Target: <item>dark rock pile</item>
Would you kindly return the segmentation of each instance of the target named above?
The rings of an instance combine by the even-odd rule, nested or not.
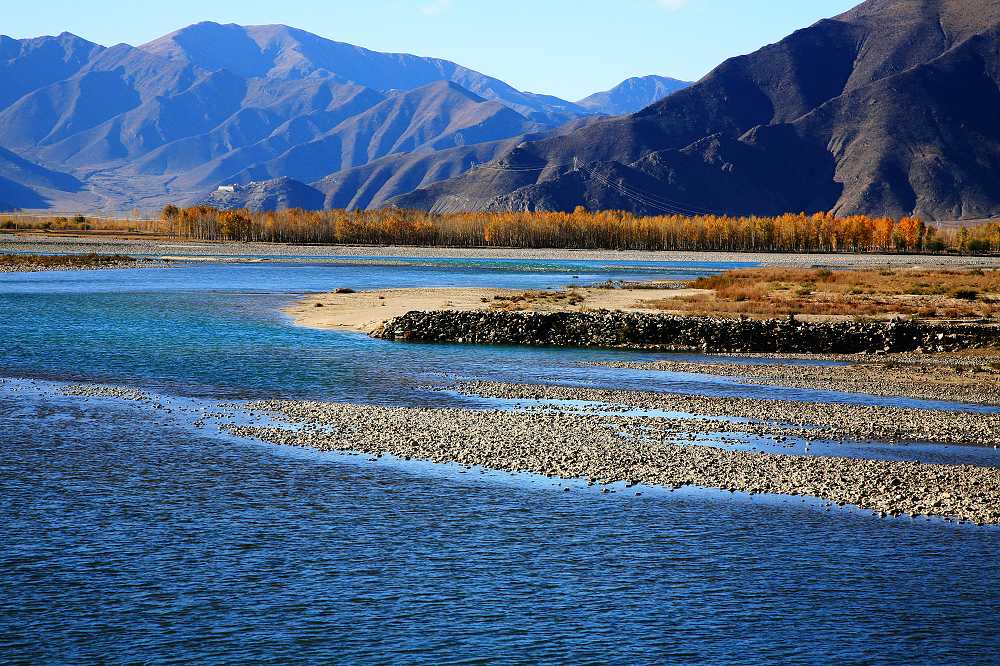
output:
[[[444,311],[414,311],[392,319],[371,334],[375,338],[421,342],[443,342],[657,349],[683,351],[725,352],[877,353],[881,352],[948,351],[1000,345],[1000,326],[984,323],[948,324],[908,320],[872,321],[803,322],[791,318],[766,320],[680,316],[617,311],[569,312]]]

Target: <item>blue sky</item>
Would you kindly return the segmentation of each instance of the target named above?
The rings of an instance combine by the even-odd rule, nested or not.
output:
[[[138,45],[180,27],[203,20],[246,24],[285,23],[326,37],[382,51],[396,51],[445,58],[502,79],[519,89],[552,94],[572,100],[611,86],[632,75],[658,74],[695,81],[727,57],[751,52],[821,18],[837,15],[860,0],[544,0],[327,0],[319,3],[290,0],[170,0],[150,3],[131,0],[46,0],[27,2],[21,1],[4,6],[1,32],[17,38],[59,33],[65,30],[106,45],[122,42]]]

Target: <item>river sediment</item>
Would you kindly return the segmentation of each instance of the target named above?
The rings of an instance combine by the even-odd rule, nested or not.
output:
[[[854,359],[847,365],[819,365],[776,363],[733,363],[722,359],[708,362],[665,360],[646,362],[596,362],[592,365],[615,368],[701,374],[736,378],[744,384],[845,392],[889,397],[897,396],[928,400],[943,400],[1000,406],[1000,359],[989,357],[980,359],[970,358],[941,363],[933,356],[923,355],[918,358],[882,360],[877,357],[861,360]]]
[[[41,255],[35,254],[0,254],[0,272],[28,272],[82,270],[132,268],[139,265],[139,261],[131,256],[116,254],[108,255],[100,254]]]
[[[1000,414],[841,403],[820,403],[790,400],[772,400],[729,396],[725,397],[675,393],[481,381],[455,383],[454,389],[467,395],[512,400],[575,400],[639,409],[688,414],[699,417],[748,419],[756,423],[740,424],[739,430],[762,435],[773,434],[775,425],[786,434],[810,440],[902,442],[923,442],[1000,447]]]
[[[408,459],[534,474],[607,486],[618,483],[676,488],[690,485],[749,493],[809,496],[873,511],[880,516],[921,515],[985,524],[1000,524],[1000,466],[941,464],[828,455],[774,452],[770,444],[748,450],[746,436],[771,439],[779,450],[790,438],[806,442],[929,442],[1000,447],[1000,414],[846,404],[828,404],[475,381],[438,387],[468,395],[525,402],[510,409],[400,407],[284,400],[266,400],[232,403],[209,411],[222,431],[277,444]],[[62,387],[60,394],[84,398],[111,398],[142,403],[153,409],[163,408],[155,397],[137,388],[79,384]],[[208,411],[193,412],[195,427],[205,427]]]
[[[921,515],[986,524],[1000,524],[1000,468],[830,457],[815,457],[728,450],[710,446],[690,446],[669,442],[667,431],[648,428],[656,419],[543,412],[512,412],[433,408],[410,408],[295,401],[257,401],[244,406],[253,413],[262,413],[299,425],[293,429],[267,425],[227,425],[229,433],[279,444],[372,455],[374,460],[383,455],[571,479],[587,479],[592,484],[648,485],[675,488],[693,485],[740,492],[812,496],[873,511],[881,516]]]

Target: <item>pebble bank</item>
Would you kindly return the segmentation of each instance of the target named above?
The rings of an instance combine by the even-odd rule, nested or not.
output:
[[[627,487],[642,485],[676,488],[693,485],[757,494],[807,495],[870,510],[881,516],[922,515],[986,524],[1000,524],[1000,468],[963,465],[945,465],[832,457],[813,457],[727,450],[709,446],[689,446],[666,442],[645,428],[652,419],[580,415],[431,408],[409,408],[312,402],[264,401],[247,404],[251,413],[263,412],[297,424],[299,428],[235,425],[226,428],[231,434],[286,445],[368,454],[376,460],[383,455],[571,479],[587,479],[592,485],[624,482]]]

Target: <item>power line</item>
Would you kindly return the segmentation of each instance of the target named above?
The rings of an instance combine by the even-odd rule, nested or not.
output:
[[[538,167],[512,167],[494,166],[487,164],[480,164],[473,162],[471,165],[470,169],[483,169],[499,171],[514,172],[533,172],[542,171],[549,168],[558,168],[563,166],[567,166],[571,163],[567,163],[552,165],[548,164]]]
[[[609,179],[598,174],[595,169],[585,166],[580,167],[592,177],[613,188],[628,197],[654,203],[661,209],[690,215],[723,214],[721,212],[675,201],[658,194],[648,192],[624,183],[610,183]]]
[[[672,214],[691,216],[710,214],[719,214],[718,212],[696,207],[690,207],[622,183],[617,183],[598,173],[594,169],[587,167],[580,167],[584,172],[600,183],[616,191],[626,197],[634,200],[648,207]]]
[[[587,171],[589,176],[600,183],[624,196],[633,200],[647,207],[671,214],[684,214],[683,212],[673,207],[664,205],[644,198],[642,196],[631,193],[625,189],[621,184],[615,183],[592,171]]]

